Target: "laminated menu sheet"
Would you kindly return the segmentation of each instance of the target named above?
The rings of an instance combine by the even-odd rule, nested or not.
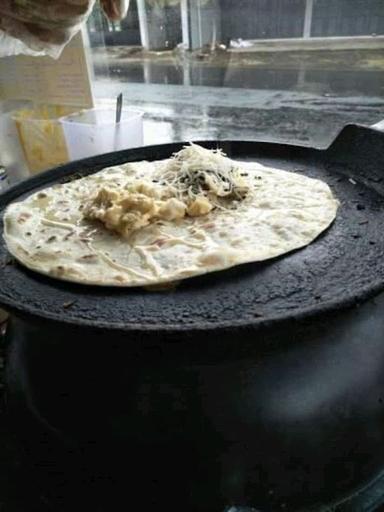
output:
[[[50,57],[35,57],[23,56],[5,57],[0,59],[0,100],[28,100],[38,103],[75,106],[81,108],[92,108],[94,104],[92,92],[90,74],[86,56],[83,33],[79,32],[72,40],[63,51],[60,58],[56,60]]]

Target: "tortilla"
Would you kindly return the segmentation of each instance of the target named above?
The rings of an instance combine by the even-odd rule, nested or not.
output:
[[[232,161],[220,152],[207,150],[193,145],[184,150],[183,159],[178,155],[166,160],[151,162],[143,161],[107,168],[95,174],[37,192],[22,201],[9,205],[4,214],[4,237],[8,250],[20,263],[33,270],[59,279],[85,284],[132,287],[154,285],[173,282],[246,263],[264,261],[306,246],[327,229],[336,217],[338,202],[326,183],[303,175],[267,167],[258,163]],[[215,165],[220,169],[236,169],[237,175],[242,177],[242,188],[247,192],[240,195],[225,196],[228,182],[225,177],[224,186],[217,194],[215,202],[204,187],[186,205],[181,215],[160,216],[161,207],[147,211],[139,223],[124,225],[125,232],[118,228],[118,224],[108,223],[98,209],[100,190],[127,191],[134,184],[145,182],[157,187],[164,185],[172,169],[173,185],[179,168],[177,162],[192,175],[198,169]],[[211,200],[210,208],[204,208],[195,215],[192,203],[196,198],[200,201]],[[172,201],[183,200],[179,193]]]

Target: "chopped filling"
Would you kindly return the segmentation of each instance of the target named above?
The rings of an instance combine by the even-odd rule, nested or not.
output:
[[[88,205],[84,208],[84,214],[86,218],[101,221],[107,229],[114,231],[124,236],[128,236],[133,231],[140,229],[157,220],[165,220],[172,221],[183,218],[186,214],[186,205],[174,197],[168,198],[163,196],[156,190],[152,190],[147,183],[138,180],[136,187],[132,186],[127,189],[120,190],[112,187],[102,187]]]
[[[189,216],[194,217],[205,215],[209,213],[215,206],[210,202],[208,198],[200,195],[198,196],[191,202],[189,204],[186,211]]]
[[[232,208],[234,204],[245,199],[249,191],[249,187],[241,172],[219,151],[210,151],[192,144],[173,156],[169,161],[164,169],[150,181],[142,179],[136,179],[124,188],[114,185],[102,186],[84,208],[84,218],[101,221],[107,229],[114,231],[125,237],[137,230],[157,221],[175,221],[188,217],[197,217],[206,215],[216,208]]]

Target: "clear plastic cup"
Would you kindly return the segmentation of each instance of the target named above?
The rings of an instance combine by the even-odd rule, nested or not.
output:
[[[115,111],[112,109],[96,109],[86,110],[78,113],[63,117],[61,121],[63,128],[70,160],[77,160],[91,156],[135,147],[143,146],[143,113],[139,111],[123,108],[120,122],[116,124],[115,119]]]

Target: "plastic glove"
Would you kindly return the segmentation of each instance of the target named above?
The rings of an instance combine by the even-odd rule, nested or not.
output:
[[[10,55],[18,53],[49,55],[53,57],[58,57],[64,47],[87,19],[93,7],[95,0],[0,0],[0,56]],[[110,19],[115,21],[124,17],[128,11],[129,0],[100,0],[104,11]],[[22,43],[15,45],[15,39]]]

